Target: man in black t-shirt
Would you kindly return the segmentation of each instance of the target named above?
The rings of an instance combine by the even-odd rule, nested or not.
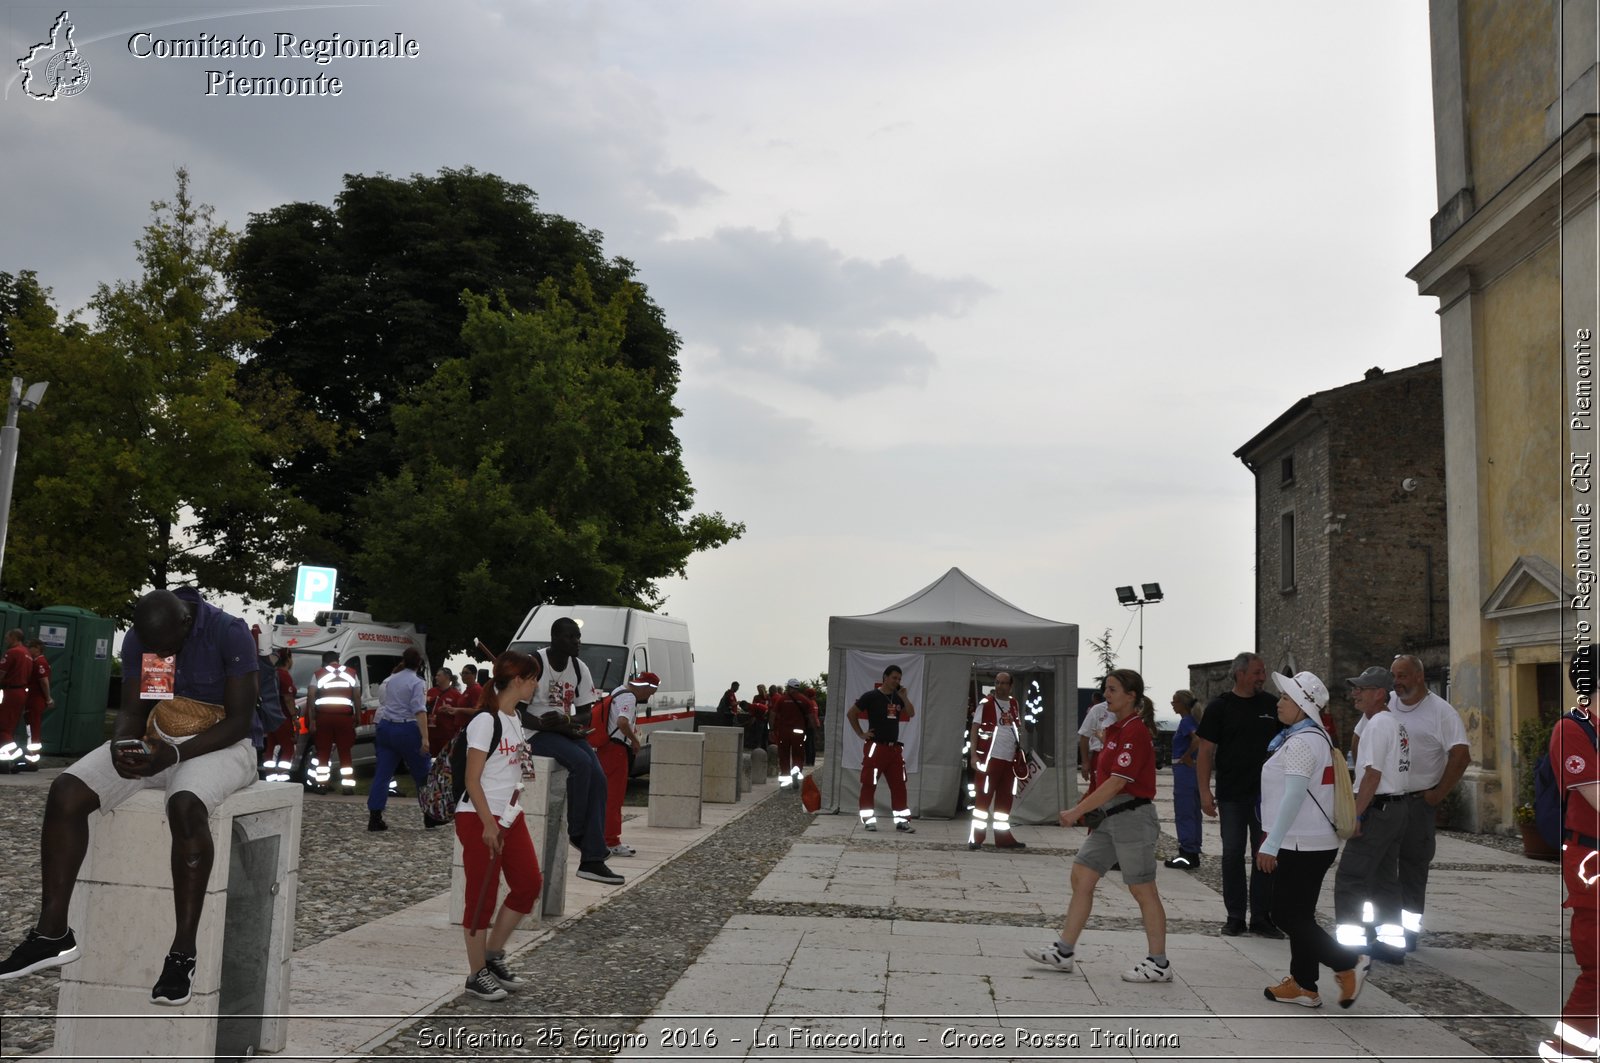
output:
[[[1206,816],[1221,819],[1223,895],[1227,919],[1220,933],[1235,937],[1246,932],[1246,911],[1248,899],[1249,931],[1271,939],[1285,936],[1271,921],[1271,879],[1255,866],[1254,857],[1264,836],[1259,818],[1260,775],[1271,739],[1283,728],[1276,711],[1276,699],[1263,692],[1268,672],[1261,657],[1249,652],[1239,654],[1232,663],[1233,688],[1210,701],[1195,732],[1199,742],[1197,769],[1201,806]],[[1247,898],[1244,867],[1247,838],[1251,864]],[[1216,785],[1214,797],[1210,772],[1215,763]]]
[[[847,719],[851,728],[864,744],[861,774],[860,815],[864,829],[876,831],[875,797],[880,774],[889,782],[893,818],[896,831],[912,834],[903,750],[898,734],[899,724],[914,718],[915,710],[907,693],[900,685],[902,670],[892,664],[885,671],[880,685],[857,698],[848,711]],[[864,731],[861,725],[863,714],[868,722]]]

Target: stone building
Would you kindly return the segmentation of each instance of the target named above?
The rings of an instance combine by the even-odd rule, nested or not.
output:
[[[1412,653],[1424,659],[1430,686],[1443,691],[1448,665],[1448,634],[1443,413],[1439,359],[1393,372],[1370,369],[1363,380],[1302,398],[1235,452],[1256,480],[1256,648],[1271,669],[1288,674],[1307,669],[1326,680],[1341,741],[1347,746],[1356,715],[1342,680],[1373,664],[1388,664],[1397,653]]]
[[[1448,509],[1450,700],[1463,715],[1473,754],[1462,789],[1472,824],[1487,829],[1510,825],[1516,782],[1512,737],[1518,723],[1556,713],[1570,698],[1562,662],[1577,638],[1592,635],[1592,524],[1582,518],[1597,501],[1590,466],[1596,447],[1592,350],[1600,292],[1597,280],[1600,96],[1596,0],[1431,0],[1430,19],[1438,212],[1431,219],[1431,250],[1408,274],[1423,295],[1439,299]]]

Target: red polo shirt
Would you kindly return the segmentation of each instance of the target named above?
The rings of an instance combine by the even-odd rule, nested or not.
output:
[[[1579,723],[1564,715],[1553,731],[1549,749],[1552,770],[1563,793],[1570,788],[1600,781],[1600,756]],[[1600,812],[1581,795],[1573,794],[1567,796],[1564,829],[1588,836],[1600,836]]]
[[[1096,763],[1096,778],[1103,781],[1114,774],[1128,781],[1122,792],[1137,798],[1154,798],[1156,791],[1155,757],[1151,737],[1138,713],[1133,713],[1120,723],[1113,723],[1106,728],[1103,745]]]

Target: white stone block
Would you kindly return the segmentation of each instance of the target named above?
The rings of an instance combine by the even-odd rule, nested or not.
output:
[[[769,776],[767,768],[768,760],[766,749],[755,749],[748,752],[749,762],[749,775],[752,786],[762,786],[767,784]]]
[[[656,731],[651,738],[651,772],[655,771],[658,765],[677,764],[693,764],[697,770],[703,762],[705,736],[701,733],[681,731]]]
[[[61,969],[55,1053],[86,1059],[124,1060],[130,1057],[211,1057],[228,1048],[237,1053],[278,1051],[286,1044],[287,1022],[281,1018],[253,1019],[245,1016],[282,1016],[287,1010],[297,882],[302,789],[292,785],[258,782],[228,799],[209,816],[215,855],[197,935],[197,960],[190,1003],[178,1008],[152,1005],[149,992],[159,976],[174,928],[170,859],[171,837],[166,821],[164,790],[144,790],[111,812],[90,816],[90,844],[68,913],[84,956]]]
[[[675,796],[662,796],[652,793],[648,809],[647,826],[652,827],[693,829],[701,826],[701,802],[698,796],[689,797]]]

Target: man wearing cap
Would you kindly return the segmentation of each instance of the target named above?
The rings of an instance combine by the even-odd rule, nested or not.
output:
[[[1259,810],[1261,768],[1267,759],[1269,742],[1284,728],[1278,717],[1276,699],[1263,692],[1268,673],[1260,655],[1244,651],[1233,660],[1231,670],[1234,686],[1208,703],[1198,727],[1197,779],[1202,812],[1221,821],[1223,893],[1227,919],[1220,932],[1226,937],[1246,934],[1246,912],[1249,916],[1248,930],[1262,936],[1281,939],[1284,935],[1270,919],[1272,882],[1253,860],[1264,837]],[[1251,855],[1247,890],[1245,866],[1247,840]],[[1216,788],[1213,796],[1211,773],[1214,761],[1216,766]]]
[[[1410,755],[1409,795],[1411,802],[1399,858],[1401,915],[1406,951],[1415,951],[1421,933],[1429,869],[1436,850],[1435,809],[1457,784],[1470,760],[1470,752],[1460,714],[1447,701],[1430,691],[1425,684],[1424,666],[1418,657],[1402,654],[1390,665],[1395,688],[1387,704],[1407,732]],[[1356,725],[1365,745],[1365,719]]]
[[[804,695],[799,679],[791,678],[787,682],[783,691],[772,697],[769,710],[770,740],[778,748],[780,789],[798,791],[801,780],[804,754],[804,737],[807,726],[816,726],[817,712],[815,704]]]
[[[1392,963],[1404,962],[1405,942],[1400,919],[1399,855],[1406,831],[1410,802],[1410,740],[1405,725],[1387,703],[1394,683],[1390,670],[1375,665],[1348,681],[1355,706],[1362,716],[1364,737],[1357,751],[1354,778],[1359,833],[1346,841],[1335,876],[1335,909],[1338,943]]]
[[[635,721],[638,704],[646,703],[659,686],[659,678],[654,672],[642,672],[596,704],[591,720],[590,743],[594,747],[605,774],[607,787],[604,837],[610,856],[634,857],[637,851],[620,840],[622,809],[632,765],[640,747]]]
[[[892,815],[896,831],[912,834],[903,750],[898,731],[900,724],[915,717],[915,709],[901,684],[902,668],[891,664],[884,672],[880,684],[858,697],[847,712],[848,724],[864,744],[862,762],[859,813],[864,829],[876,832],[876,791],[880,776],[886,779],[890,790]],[[864,731],[861,725],[863,715],[868,723]]]

